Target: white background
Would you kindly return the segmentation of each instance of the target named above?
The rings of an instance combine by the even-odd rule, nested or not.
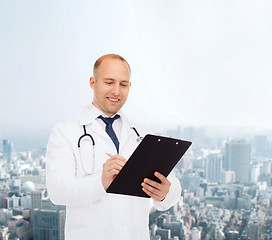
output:
[[[187,1],[183,0],[91,1],[76,1],[0,0],[0,136],[7,138],[16,143],[46,143],[51,128],[58,122],[71,118],[79,113],[92,99],[92,92],[89,86],[89,80],[95,60],[103,54],[116,53],[126,58],[132,69],[132,85],[130,95],[123,111],[132,119],[149,127],[153,126],[173,128],[177,125],[203,125],[212,124],[230,126],[255,126],[261,128],[271,128],[272,116],[272,1],[233,0]]]

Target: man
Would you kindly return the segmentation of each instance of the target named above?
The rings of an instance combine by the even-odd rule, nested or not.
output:
[[[65,231],[66,239],[77,239],[145,240],[149,239],[148,223],[149,217],[149,199],[145,198],[123,195],[106,193],[107,189],[138,145],[137,136],[132,128],[133,126],[142,137],[149,132],[129,120],[120,110],[126,101],[131,84],[130,79],[131,70],[126,60],[119,55],[110,54],[99,57],[94,66],[93,75],[90,79],[90,85],[94,92],[92,104],[85,109],[81,115],[74,119],[57,125],[52,130],[48,144],[46,157],[47,167],[47,190],[52,202],[56,204],[66,205],[66,222]],[[174,205],[179,200],[181,188],[179,182],[171,172],[167,178],[156,171],[155,176],[161,180],[161,184],[147,179],[143,181],[142,188],[153,200],[154,206],[159,210],[165,210]]]

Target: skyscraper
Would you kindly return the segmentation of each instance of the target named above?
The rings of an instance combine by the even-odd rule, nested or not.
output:
[[[225,170],[230,170],[234,171],[236,176],[236,180],[242,183],[246,183],[249,182],[250,170],[250,154],[251,146],[243,140],[233,140],[230,142],[226,143],[225,150]]]
[[[259,222],[257,221],[250,221],[248,224],[247,233],[248,237],[252,240],[256,240],[260,239],[261,231],[261,227]]]
[[[8,164],[10,163],[10,162],[16,158],[17,158],[17,154],[14,147],[13,142],[12,144],[9,140],[5,139],[2,142],[2,149],[3,153],[2,158],[4,161],[5,159]]]
[[[207,180],[211,182],[217,182],[221,180],[222,168],[222,157],[218,154],[213,153],[208,155],[205,164],[205,175]]]
[[[3,146],[3,154],[2,158],[8,162],[6,163],[9,163],[11,159],[11,143],[6,139],[5,138],[2,142]]]
[[[64,235],[65,215],[65,210],[58,210],[42,209],[38,209],[38,208],[33,210],[33,239],[36,240],[64,240]]]
[[[36,190],[38,191],[32,191],[31,194],[31,209],[40,208],[42,207],[42,203],[43,191]]]
[[[271,173],[271,167],[272,163],[271,160],[266,160],[262,161],[262,166],[260,168],[260,175],[267,175]]]
[[[259,156],[266,156],[268,152],[268,140],[267,136],[263,135],[257,135],[254,137],[254,141],[255,153]]]

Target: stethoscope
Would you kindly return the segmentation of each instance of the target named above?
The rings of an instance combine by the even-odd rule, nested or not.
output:
[[[78,142],[78,146],[80,158],[81,165],[83,170],[86,176],[87,175],[91,175],[93,172],[95,160],[95,143],[94,139],[91,134],[88,134],[86,130],[86,126],[84,124],[83,127],[84,133],[83,135],[79,137]],[[85,138],[91,139],[92,143],[93,157],[93,163],[92,168],[90,172],[87,172],[85,168],[82,160],[81,147],[81,142],[88,139]],[[133,129],[137,136],[137,137],[136,141],[139,142],[143,139],[138,132],[135,127],[131,127],[131,129]],[[75,169],[76,174],[77,173],[77,169]]]

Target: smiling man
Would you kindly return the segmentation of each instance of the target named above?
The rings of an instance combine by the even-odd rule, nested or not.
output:
[[[130,68],[124,58],[118,57],[114,55],[105,55],[97,60],[94,66],[93,75],[90,79],[90,85],[94,92],[93,105],[110,117],[118,112],[124,104],[126,102],[131,84],[130,81]]]
[[[133,126],[140,135],[144,136],[150,132],[129,120],[120,110],[125,103],[131,86],[130,80],[131,70],[126,60],[117,54],[108,54],[99,58],[94,65],[93,75],[90,79],[90,85],[94,92],[92,103],[76,118],[56,125],[52,131],[49,139],[46,156],[47,168],[47,190],[52,202],[56,204],[66,205],[66,216],[65,239],[82,239],[145,240],[149,239],[148,225],[149,221],[149,199],[138,197],[106,193],[108,187],[125,164],[127,160],[139,144],[138,137],[132,128]],[[177,203],[180,197],[180,184],[172,172],[166,179],[166,177],[156,171],[155,176],[161,180],[161,184],[145,178],[142,184],[142,188],[153,200],[154,206],[159,210],[165,210]]]

